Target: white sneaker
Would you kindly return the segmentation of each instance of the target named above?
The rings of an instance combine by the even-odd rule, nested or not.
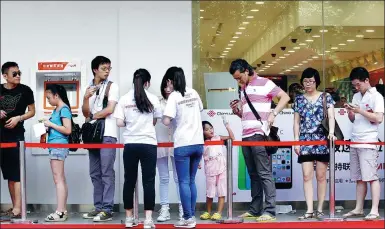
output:
[[[136,222],[136,220],[132,217],[126,217],[125,222],[125,227],[127,228],[131,228],[137,226],[138,226],[138,222]]]
[[[179,219],[183,219],[183,213],[184,215],[183,211],[183,208],[181,202],[179,205]]]
[[[149,228],[147,229],[154,228],[155,228],[155,225],[152,219],[146,219],[144,222],[144,228]]]
[[[163,222],[167,221],[171,219],[169,210],[169,206],[167,205],[163,205],[159,211],[159,217],[157,219],[158,222]]]
[[[193,218],[191,218],[187,220],[186,220],[182,218],[183,219],[181,219],[173,225],[175,226],[173,227],[180,228],[194,228],[196,227],[196,223]]]

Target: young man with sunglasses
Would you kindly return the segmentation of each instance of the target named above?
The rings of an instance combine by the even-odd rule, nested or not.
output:
[[[31,118],[35,115],[35,108],[33,91],[27,86],[20,83],[21,75],[18,64],[14,62],[7,62],[2,65],[1,71],[6,83],[0,86],[0,138],[2,143],[9,142],[15,142],[24,141],[24,121]],[[8,221],[8,220],[21,218],[21,200],[20,177],[20,170],[19,147],[14,148],[7,148],[1,149],[0,158],[0,165],[4,179],[8,181],[8,186],[12,202],[12,208],[4,212],[0,213],[0,221]]]
[[[112,116],[119,98],[119,89],[117,83],[112,83],[108,92],[107,101],[107,105],[104,106],[104,99],[109,82],[108,78],[111,70],[111,61],[107,57],[101,56],[97,56],[91,61],[91,66],[94,77],[87,88],[83,100],[82,111],[85,118],[89,121],[100,119],[105,119],[105,128],[103,138],[103,144],[115,144],[117,141],[117,130],[116,119]],[[106,148],[102,149],[89,149],[89,167],[90,175],[94,188],[93,196],[95,209],[92,211],[83,215],[83,218],[92,219],[96,222],[102,222],[112,220],[112,213],[114,204],[115,182],[115,175],[114,166],[116,155],[116,149],[112,148]]]

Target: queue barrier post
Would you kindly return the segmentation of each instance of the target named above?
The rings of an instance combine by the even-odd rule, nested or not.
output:
[[[226,142],[227,148],[227,197],[227,210],[228,216],[227,214],[227,219],[219,220],[218,219],[217,223],[228,224],[235,224],[242,223],[244,219],[240,218],[233,218],[233,175],[232,156],[232,152],[233,148],[232,139],[228,139]]]
[[[27,212],[26,205],[27,207],[26,200],[26,182],[25,153],[25,142],[20,140],[19,145],[19,150],[20,170],[20,179],[21,199],[21,219],[13,219],[12,218],[11,223],[20,224],[31,224],[34,222],[32,221],[27,219]]]
[[[329,170],[329,217],[327,217],[323,218],[323,221],[341,221],[345,220],[344,218],[340,217],[336,217],[335,212],[335,139],[330,139],[329,142],[329,147],[330,147],[329,151],[330,155]]]

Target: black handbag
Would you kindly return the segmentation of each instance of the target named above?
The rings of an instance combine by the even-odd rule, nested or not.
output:
[[[81,134],[82,132],[82,139],[83,143],[94,143],[98,144],[103,142],[104,133],[105,129],[105,118],[101,119],[98,119],[94,122],[87,122],[82,125]],[[113,82],[109,81],[106,88],[105,93],[103,100],[103,109],[107,107],[109,90],[112,83]]]
[[[322,127],[324,131],[325,135],[328,135],[329,131],[329,124],[327,108],[326,99],[326,93],[324,92],[322,96],[323,96],[323,107],[324,117],[321,123]],[[334,136],[339,140],[344,140],[344,136],[339,126],[337,121],[335,119],[335,123]]]
[[[267,137],[265,133],[264,136],[264,141],[280,141],[280,138],[278,134],[279,130],[279,128],[275,126],[271,126],[270,128],[270,132],[268,136]],[[244,89],[244,95],[247,102],[249,106],[257,120],[261,122],[261,123],[263,127],[263,124],[261,120],[261,118],[250,101]],[[275,154],[278,150],[278,146],[265,146],[265,149],[268,155]]]

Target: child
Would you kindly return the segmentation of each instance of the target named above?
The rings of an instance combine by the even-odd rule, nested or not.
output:
[[[68,144],[68,137],[71,133],[72,129],[72,116],[70,106],[65,88],[63,86],[54,84],[49,84],[46,89],[46,93],[49,104],[55,107],[49,120],[45,120],[44,124],[48,129],[48,143],[55,143]],[[69,148],[49,148],[49,153],[50,163],[55,185],[56,185],[57,205],[58,203],[57,210],[46,217],[44,221],[51,222],[61,222],[67,220],[67,213],[66,206],[68,191],[64,171],[64,161],[69,152]]]
[[[226,163],[226,150],[224,146],[220,145],[214,146],[205,146],[203,156],[205,166],[206,182],[206,196],[207,212],[204,213],[199,217],[203,220],[219,220],[223,217],[221,215],[224,207],[226,192],[227,192]],[[202,123],[204,138],[205,141],[217,141],[230,139],[234,140],[234,135],[226,119],[223,117],[223,122],[228,132],[229,136],[220,136],[214,135],[214,131],[213,127],[211,123],[207,121],[203,121]],[[212,215],[211,214],[213,199],[216,196],[218,196],[218,211]]]

